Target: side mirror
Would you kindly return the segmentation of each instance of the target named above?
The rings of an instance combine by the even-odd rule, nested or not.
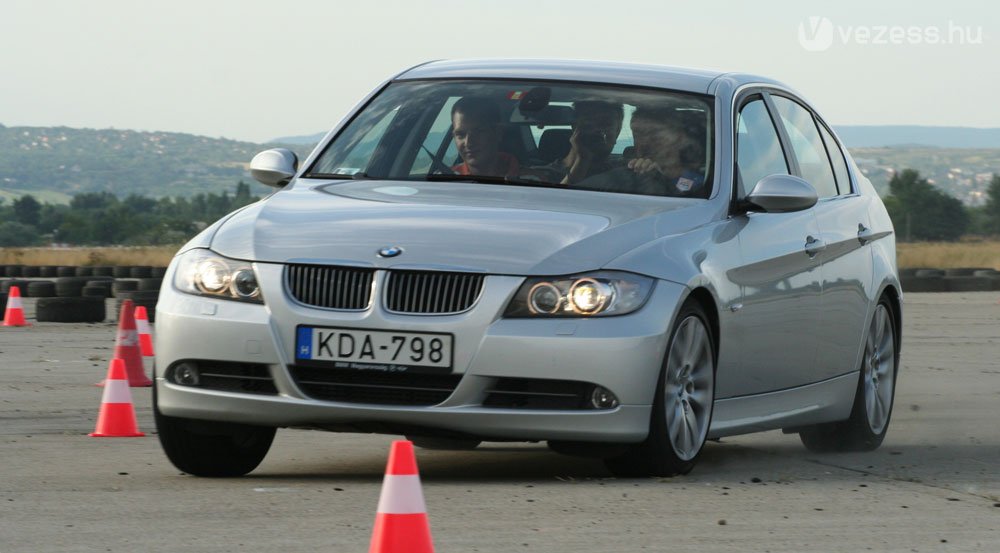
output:
[[[253,178],[263,184],[279,188],[287,184],[298,170],[298,159],[295,153],[285,148],[276,148],[267,150],[256,154],[250,164],[250,172]]]
[[[755,207],[771,213],[793,212],[808,209],[817,203],[818,197],[814,188],[806,181],[798,177],[790,175],[774,174],[763,178],[756,184],[751,192],[746,196],[745,201]]]

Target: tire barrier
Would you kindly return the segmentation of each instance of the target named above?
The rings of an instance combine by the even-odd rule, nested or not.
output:
[[[148,266],[135,266],[130,268],[130,278],[151,278],[152,267]]]
[[[0,283],[0,292],[9,293],[10,287],[13,286],[18,286],[20,290],[25,291],[29,282],[29,281],[18,279],[9,279]],[[22,296],[26,296],[26,293],[22,293]]]
[[[120,313],[123,301],[127,299],[131,299],[136,307],[141,306],[146,308],[150,322],[155,322],[155,309],[159,294],[158,290],[138,290],[134,291],[123,291],[117,297],[117,309]]]
[[[36,266],[25,266],[22,270],[22,277],[27,278],[36,278],[40,276],[40,267]]]
[[[23,265],[6,265],[5,268],[5,276],[14,278],[22,276],[23,269]]]
[[[131,270],[132,266],[116,266],[112,268],[112,275],[116,278],[129,278],[131,275]]]
[[[158,278],[162,279],[166,273],[167,267],[153,267],[151,271],[151,278]]]
[[[159,291],[162,284],[162,278],[143,278],[137,280],[137,289],[144,291],[152,290]]]
[[[915,276],[913,277],[900,277],[901,286],[904,293],[911,292],[948,292],[948,284],[943,276]]]
[[[76,276],[72,277],[63,277],[57,278],[55,282],[56,288],[56,295],[59,297],[81,297],[83,287],[87,286],[90,282],[102,280],[112,280],[112,277]]]
[[[942,270],[936,269],[918,269],[914,272],[916,277],[944,277],[946,273]]]
[[[76,276],[76,266],[58,266],[56,272],[56,277],[71,277]]]
[[[5,311],[6,307],[7,300],[8,294],[6,293],[0,293],[0,311]]]
[[[138,290],[138,280],[128,280],[118,279],[113,282],[111,290],[114,297],[119,297],[121,293]]]
[[[88,276],[94,276],[93,267],[87,266],[79,266],[75,268],[75,276],[81,277]]]
[[[947,277],[949,291],[958,292],[992,291],[992,283],[991,279],[987,277],[967,276],[957,276],[953,277]]]
[[[52,297],[56,296],[55,283],[51,281],[34,281],[27,284],[26,293],[27,297],[40,298]]]
[[[944,270],[946,276],[950,277],[969,276],[973,276],[976,271],[981,270],[989,270],[989,268],[950,268]]]
[[[93,269],[93,276],[113,276],[113,267],[107,266],[94,266]]]
[[[39,298],[36,303],[36,320],[40,322],[103,322],[106,318],[106,310],[105,301],[100,298],[78,297],[56,297],[54,298]]]
[[[54,278],[58,276],[56,266],[40,266],[39,269],[39,277],[46,278]]]
[[[91,297],[105,299],[111,296],[110,288],[99,286],[95,286],[87,285],[82,288],[81,293],[81,297]]]

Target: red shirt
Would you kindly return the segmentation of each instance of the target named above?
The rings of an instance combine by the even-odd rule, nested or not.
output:
[[[518,160],[513,156],[504,152],[498,152],[498,159],[501,166],[506,165],[507,167],[506,171],[503,176],[518,176],[520,172],[520,168]],[[461,175],[470,175],[470,170],[468,164],[465,162],[452,166],[452,170]]]

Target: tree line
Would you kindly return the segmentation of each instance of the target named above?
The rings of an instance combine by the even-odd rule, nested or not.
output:
[[[81,245],[171,245],[185,242],[207,226],[229,212],[261,199],[251,194],[249,185],[240,180],[234,193],[203,193],[188,197],[172,197],[154,198],[132,194],[121,199],[109,192],[88,192],[75,195],[68,205],[38,202],[32,195],[24,195],[11,202],[0,201],[0,247],[22,247],[54,244]]]
[[[234,194],[203,193],[190,197],[174,197],[154,198],[133,194],[121,199],[109,192],[89,192],[75,195],[69,205],[40,203],[31,195],[22,196],[9,203],[0,198],[0,247],[19,247],[45,245],[52,243],[74,245],[171,245],[185,242],[206,226],[233,210],[260,199],[251,194],[249,185],[240,180]],[[967,207],[959,200],[938,189],[916,171],[907,169],[894,174],[889,184],[889,192],[883,199],[894,225],[898,239],[902,241],[955,241],[967,234],[1000,235],[1000,175],[994,174],[988,188],[985,206]]]

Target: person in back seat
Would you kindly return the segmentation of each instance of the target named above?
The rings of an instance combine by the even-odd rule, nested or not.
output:
[[[567,155],[546,166],[532,168],[533,172],[549,181],[569,185],[579,182],[590,176],[608,171],[613,168],[609,161],[609,157],[621,131],[624,114],[621,104],[599,101],[578,101],[573,104],[575,116],[571,134],[569,138],[570,149]]]
[[[513,156],[500,150],[500,144],[503,133],[501,122],[501,111],[496,103],[486,98],[464,97],[455,103],[452,109],[452,132],[456,147],[463,162],[452,167],[452,171],[462,175],[503,176],[517,176],[520,171],[518,160]]]

